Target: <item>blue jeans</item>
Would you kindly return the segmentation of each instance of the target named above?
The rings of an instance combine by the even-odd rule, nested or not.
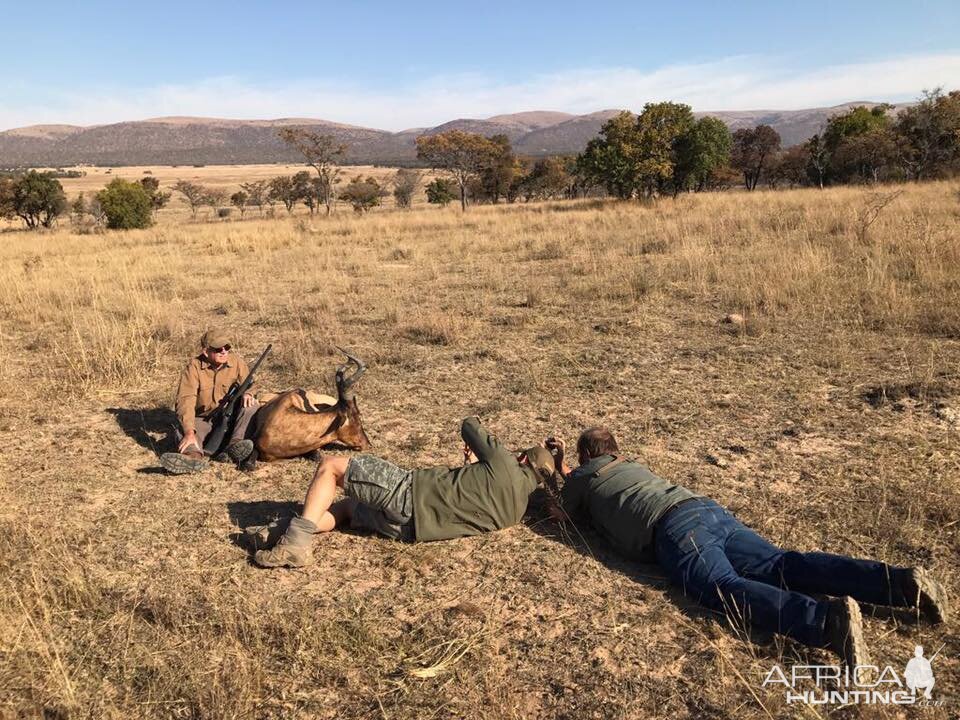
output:
[[[655,547],[658,563],[687,596],[712,609],[726,613],[737,626],[771,631],[786,635],[806,645],[821,647],[827,645],[824,629],[828,605],[826,601],[817,601],[807,594],[850,596],[857,600],[873,604],[906,607],[912,604],[903,594],[903,580],[907,571],[882,563],[817,552],[805,553],[785,551],[775,546],[741,523],[712,499],[698,497],[669,510],[655,527]]]

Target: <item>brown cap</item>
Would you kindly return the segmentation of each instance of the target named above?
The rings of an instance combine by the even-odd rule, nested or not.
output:
[[[211,328],[206,331],[201,338],[200,342],[202,348],[206,348],[210,347],[217,348],[223,347],[232,344],[230,337],[225,330],[218,328]]]
[[[555,471],[555,463],[552,454],[547,450],[539,446],[534,446],[523,451],[523,453],[531,467],[532,467],[541,479],[545,481],[551,477]]]

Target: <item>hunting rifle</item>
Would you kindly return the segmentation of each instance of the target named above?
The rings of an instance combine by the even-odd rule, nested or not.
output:
[[[249,372],[242,382],[234,382],[226,394],[208,418],[214,428],[209,434],[204,443],[204,450],[206,454],[213,455],[219,451],[226,435],[232,424],[238,405],[253,382],[254,375],[261,363],[272,349],[272,344],[268,344],[266,348],[250,368]]]

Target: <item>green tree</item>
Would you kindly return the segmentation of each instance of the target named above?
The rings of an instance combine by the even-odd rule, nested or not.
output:
[[[419,136],[416,140],[418,158],[430,164],[432,168],[446,171],[458,186],[460,192],[461,210],[466,211],[467,187],[491,161],[498,149],[491,141],[477,134],[454,130],[430,135]]]
[[[624,111],[604,123],[597,136],[589,141],[584,151],[577,158],[577,168],[587,181],[603,186],[609,194],[621,199],[629,199],[635,195],[639,186],[638,168],[636,161],[639,152],[635,118],[631,112]]]
[[[504,134],[497,134],[488,138],[491,144],[491,155],[479,174],[479,187],[481,196],[495,204],[499,202],[501,197],[506,197],[513,182],[515,176],[519,170],[519,165],[513,151],[509,137]]]
[[[149,194],[140,183],[126,181],[120,178],[114,178],[104,189],[97,193],[97,198],[107,219],[107,227],[111,229],[132,229],[149,227],[152,221],[153,205]]]
[[[385,192],[378,182],[372,177],[363,178],[356,176],[349,182],[341,192],[340,197],[351,205],[356,213],[361,214],[376,206],[380,205]]]
[[[527,201],[535,200],[550,199],[564,195],[570,183],[570,179],[567,169],[567,163],[564,158],[556,157],[537,159],[528,172],[520,177],[515,192]]]
[[[895,160],[896,150],[896,141],[890,129],[890,122],[887,112],[891,106],[883,104],[871,108],[857,106],[844,113],[830,117],[823,133],[823,138],[830,160],[828,171],[831,179],[844,182],[852,180],[878,180],[883,168]]]
[[[49,174],[31,170],[14,179],[8,190],[10,214],[15,215],[23,220],[28,228],[34,229],[40,226],[50,228],[58,217],[66,212],[69,207],[61,183]]]
[[[149,195],[154,213],[167,205],[171,197],[171,193],[161,191],[158,178],[153,177],[145,177],[140,180],[140,184]]]
[[[426,185],[425,191],[428,203],[437,204],[444,207],[457,197],[457,187],[452,180],[444,178],[437,178]]]
[[[692,188],[698,192],[704,190],[715,170],[729,163],[732,144],[732,136],[726,124],[718,118],[706,116],[696,121],[689,130],[678,137],[675,144],[676,158],[673,183],[676,191]]]
[[[249,195],[242,190],[233,193],[230,197],[230,201],[232,205],[238,209],[241,215],[241,219],[243,219],[248,203]]]
[[[898,159],[897,137],[890,129],[883,127],[870,130],[864,133],[845,138],[838,147],[832,157],[834,171],[844,180],[856,179],[862,181],[878,182],[889,174]]]
[[[761,124],[751,129],[740,129],[734,132],[732,138],[731,165],[743,174],[745,187],[751,191],[755,189],[764,172],[768,167],[779,149],[781,140],[779,134],[770,126]]]
[[[278,176],[269,181],[269,193],[271,198],[282,203],[286,209],[288,213],[292,213],[294,205],[300,198],[300,190],[293,176]]]
[[[671,102],[647,103],[637,119],[637,171],[640,190],[645,197],[651,197],[656,193],[662,193],[669,189],[677,193],[679,186],[675,179],[681,144],[692,130],[695,122],[690,106]]]
[[[15,216],[13,201],[13,179],[0,175],[0,219],[9,219]]]
[[[397,172],[393,179],[394,188],[393,193],[397,207],[402,208],[407,208],[412,207],[413,197],[420,182],[421,176],[421,171],[401,168]]]
[[[339,164],[345,157],[347,146],[338,142],[334,136],[315,132],[299,127],[287,127],[280,130],[278,134],[281,139],[300,153],[308,165],[317,171],[327,216],[331,213],[336,199],[335,187],[339,180],[340,169]]]
[[[895,124],[895,130],[899,137],[899,158],[907,174],[915,180],[945,175],[958,170],[960,165],[960,91],[953,91],[945,96],[940,88],[930,91],[926,91],[918,102],[900,113]]]

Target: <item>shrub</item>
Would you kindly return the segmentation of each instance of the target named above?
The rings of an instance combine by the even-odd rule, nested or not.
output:
[[[120,178],[115,178],[106,187],[97,194],[97,199],[107,219],[107,227],[113,229],[133,229],[150,227],[152,220],[153,203],[149,193],[140,183],[128,182]]]
[[[355,212],[362,213],[373,207],[380,206],[384,191],[376,180],[370,176],[363,180],[358,176],[353,179],[340,194],[341,199],[351,204]]]
[[[452,181],[442,178],[437,178],[426,186],[426,195],[429,203],[445,206],[457,197],[457,190],[455,185]]]

